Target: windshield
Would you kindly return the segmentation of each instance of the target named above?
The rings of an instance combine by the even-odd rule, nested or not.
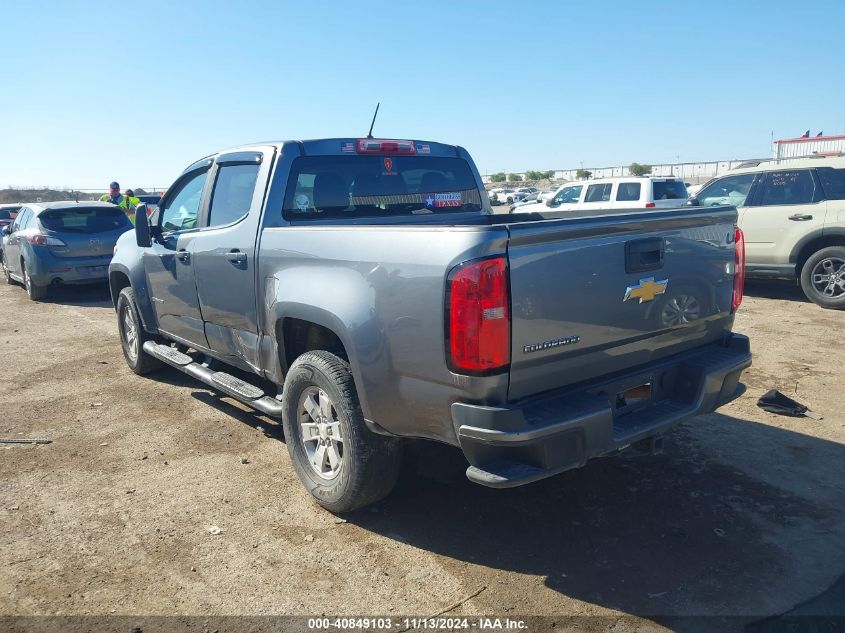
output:
[[[18,209],[10,209],[0,209],[0,220],[13,220],[17,217]]]
[[[744,205],[756,174],[750,173],[726,177],[712,182],[700,190],[697,197],[700,205],[707,206],[727,205],[740,206]]]
[[[284,206],[284,217],[292,220],[331,217],[346,218],[449,213],[481,210],[481,197],[474,177],[466,160],[455,158],[408,156],[356,156],[313,156],[297,158],[293,164]]]
[[[131,228],[131,224],[128,218],[122,210],[116,207],[114,208],[80,208],[47,210],[39,215],[38,219],[43,228],[48,231],[55,232],[98,233]]]

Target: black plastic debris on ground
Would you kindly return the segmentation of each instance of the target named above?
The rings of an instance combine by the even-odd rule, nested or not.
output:
[[[771,413],[793,417],[808,417],[819,420],[823,417],[810,411],[808,407],[799,403],[783,394],[776,389],[772,389],[762,396],[757,402],[757,406]]]

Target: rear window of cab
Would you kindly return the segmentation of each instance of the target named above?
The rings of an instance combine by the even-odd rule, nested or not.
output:
[[[481,210],[481,196],[471,169],[465,160],[457,158],[418,156],[355,155],[351,156],[309,156],[296,158],[293,162],[283,207],[283,216],[289,220],[332,218],[377,217],[438,214]]]

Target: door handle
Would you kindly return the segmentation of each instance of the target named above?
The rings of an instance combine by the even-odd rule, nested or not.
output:
[[[805,221],[813,219],[813,215],[803,214],[794,214],[790,216],[789,215],[788,219],[794,221]]]
[[[187,264],[190,260],[190,254],[188,251],[182,250],[177,252],[176,257],[181,261]]]
[[[241,264],[246,263],[247,259],[247,255],[244,253],[237,250],[233,250],[225,254],[227,259],[234,264]]]

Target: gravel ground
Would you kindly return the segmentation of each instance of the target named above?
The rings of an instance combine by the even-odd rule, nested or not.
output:
[[[736,329],[753,337],[754,365],[745,375],[748,393],[719,412],[686,423],[668,435],[664,455],[599,459],[584,468],[526,487],[501,492],[472,485],[463,478],[461,457],[451,449],[422,443],[410,447],[397,491],[378,506],[338,519],[312,503],[291,468],[280,429],[274,422],[214,393],[173,369],[143,379],[129,372],[121,355],[113,311],[104,288],[62,291],[45,303],[30,303],[21,287],[0,285],[0,437],[51,437],[49,446],[0,444],[0,615],[90,614],[206,615],[319,614],[434,614],[457,604],[450,614],[606,616],[636,615],[660,628],[682,615],[744,615],[747,619],[725,621],[722,631],[785,610],[824,591],[845,571],[845,445],[845,404],[842,397],[842,313],[820,310],[789,285],[754,284],[738,316]],[[825,416],[823,421],[778,417],[758,410],[755,399],[775,386]]]

